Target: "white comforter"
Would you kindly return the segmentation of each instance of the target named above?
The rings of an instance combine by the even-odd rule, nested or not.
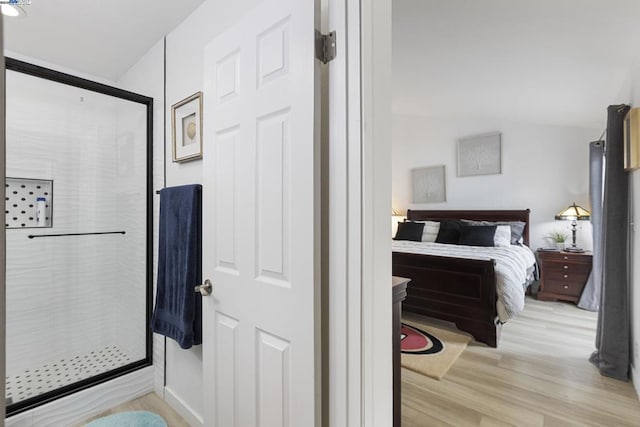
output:
[[[491,247],[481,247],[409,241],[393,241],[392,247],[394,252],[401,252],[483,260],[495,259],[495,269],[498,301],[497,302],[497,312],[499,320],[504,323],[519,313],[524,309],[525,294],[524,285],[527,280],[528,273],[536,262],[535,256],[527,246]]]

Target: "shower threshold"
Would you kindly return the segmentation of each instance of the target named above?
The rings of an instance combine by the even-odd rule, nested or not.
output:
[[[25,370],[16,375],[6,376],[6,404],[14,404],[57,389],[127,365],[131,362],[131,358],[117,346],[108,346],[98,350],[77,356],[50,362],[39,367],[33,367]]]

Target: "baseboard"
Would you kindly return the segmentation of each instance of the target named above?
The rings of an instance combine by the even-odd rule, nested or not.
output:
[[[165,387],[164,391],[165,401],[188,422],[191,427],[204,427],[204,422],[202,417],[198,414],[168,387]]]
[[[147,367],[142,369],[62,398],[9,418],[5,419],[5,427],[45,427],[72,426],[111,408],[149,393],[153,392],[153,383],[154,367]]]
[[[633,384],[639,399],[640,401],[640,372],[639,372],[635,369],[633,365],[631,367],[631,375]]]

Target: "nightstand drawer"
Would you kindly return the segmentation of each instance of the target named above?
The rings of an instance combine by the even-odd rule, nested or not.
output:
[[[544,280],[559,280],[563,281],[583,283],[587,280],[589,275],[589,271],[583,270],[571,269],[573,270],[566,270],[545,270],[544,275]]]
[[[563,275],[567,274],[571,274],[573,276],[588,276],[591,269],[591,264],[580,264],[572,262],[557,262],[545,262],[544,264],[543,271],[545,276],[552,277],[563,278]]]
[[[583,290],[584,282],[572,282],[564,280],[545,279],[544,284],[544,291],[546,292],[571,296],[579,297]]]
[[[591,253],[582,253],[554,252],[538,252],[538,256],[543,263],[550,262],[564,262],[577,263],[591,265],[592,257]]]

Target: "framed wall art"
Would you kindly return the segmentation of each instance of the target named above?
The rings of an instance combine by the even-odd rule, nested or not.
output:
[[[462,138],[458,141],[457,154],[457,176],[459,177],[483,175],[500,174],[502,165],[501,152],[501,133],[495,132],[486,134]]]
[[[640,168],[640,108],[631,108],[627,113],[624,120],[623,134],[624,150],[624,169],[628,171],[634,170]]]
[[[173,162],[184,162],[202,158],[202,91],[197,93],[177,103],[172,106],[172,135],[173,157]]]
[[[431,203],[446,202],[445,165],[439,165],[437,166],[431,166],[412,169],[412,203],[416,204],[421,203]]]

